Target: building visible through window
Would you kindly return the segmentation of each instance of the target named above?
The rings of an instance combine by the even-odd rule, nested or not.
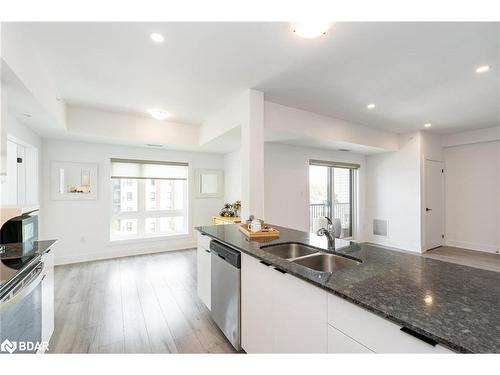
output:
[[[178,234],[184,234],[188,232],[188,186],[187,182],[188,170],[187,164],[137,161],[112,159],[112,174],[111,183],[113,200],[110,236],[111,240],[157,236],[166,236]]]

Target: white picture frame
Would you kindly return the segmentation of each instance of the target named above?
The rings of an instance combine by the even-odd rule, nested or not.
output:
[[[51,161],[51,174],[50,178],[51,184],[50,188],[52,200],[97,200],[98,196],[98,163],[92,163],[64,162],[58,161]]]
[[[200,169],[196,169],[195,172],[195,198],[219,198],[223,197],[224,189],[223,170]]]

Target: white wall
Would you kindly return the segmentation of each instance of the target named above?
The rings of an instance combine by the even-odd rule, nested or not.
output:
[[[500,141],[500,125],[495,127],[487,128],[469,131],[462,132],[453,134],[449,134],[442,137],[442,147],[448,147],[464,145],[468,144],[495,141]]]
[[[400,136],[400,149],[396,152],[367,156],[366,201],[367,229],[367,238],[369,242],[416,252],[421,252],[421,133]],[[383,237],[373,235],[373,219],[388,220],[388,237]]]
[[[444,153],[445,164],[446,228],[445,236],[447,245],[491,252],[500,252],[500,141],[493,141],[445,148]]]
[[[1,29],[1,57],[16,74],[25,86],[52,119],[51,126],[54,129],[65,129],[66,125],[66,121],[65,104],[48,71],[44,69],[44,65],[37,50],[37,46],[33,44],[31,37],[26,38],[22,23],[11,22],[7,23],[4,22],[0,25]]]
[[[101,137],[107,139],[116,139],[124,142],[141,144],[171,144],[179,146],[198,146],[199,136],[199,126],[183,124],[167,121],[159,121],[151,118],[127,114],[101,110],[68,106],[67,110],[68,124],[68,130],[73,133],[85,136],[96,137]]]
[[[309,164],[310,159],[356,163],[362,165],[358,171],[358,182],[359,190],[357,198],[358,208],[355,239],[364,240],[365,222],[364,214],[365,196],[365,179],[366,167],[365,156],[359,154],[293,146],[276,143],[265,143],[265,220],[270,223],[308,232],[309,228],[309,200],[308,196]]]
[[[195,153],[78,142],[59,141],[43,139],[42,191],[41,210],[49,220],[44,221],[41,227],[41,238],[54,238],[60,240],[54,254],[58,264],[170,250],[195,247],[196,239],[192,227],[209,224],[212,215],[220,209],[223,203],[223,198],[193,199],[194,186],[193,182],[195,169],[224,169],[223,155],[203,153]],[[109,242],[111,200],[110,173],[110,157],[152,160],[180,161],[189,162],[190,194],[190,214],[191,230],[188,236],[170,240],[160,239],[125,242]],[[98,199],[93,201],[53,201],[50,197],[50,169],[51,161],[65,161],[97,163],[99,168],[98,173]]]
[[[345,144],[344,148],[352,148],[356,145],[361,145],[369,148],[394,151],[398,149],[398,138],[397,134],[364,126],[302,110],[265,101],[265,128],[271,130],[294,134],[307,139],[313,138],[318,140],[318,142],[331,141]],[[351,144],[353,147],[346,146]]]
[[[241,194],[242,174],[242,170],[241,151],[238,149],[225,154],[224,157],[224,201],[227,202],[232,203],[238,200],[241,200]]]

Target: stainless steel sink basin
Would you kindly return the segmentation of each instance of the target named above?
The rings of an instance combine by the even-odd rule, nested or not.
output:
[[[305,257],[293,260],[294,263],[299,264],[308,268],[323,272],[334,272],[338,270],[358,265],[360,262],[341,256],[333,255],[335,254],[318,253],[318,254]]]
[[[296,243],[288,243],[284,244],[272,245],[261,247],[261,249],[273,255],[286,259],[292,259],[319,253],[317,249],[302,244]]]

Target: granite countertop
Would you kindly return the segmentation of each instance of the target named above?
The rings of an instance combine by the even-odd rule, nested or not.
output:
[[[442,344],[457,352],[470,353],[500,353],[500,273],[450,263],[423,257],[417,254],[393,250],[368,244],[356,244],[341,240],[336,240],[336,252],[361,260],[362,264],[330,273],[318,272],[270,254],[259,248],[264,245],[291,242],[298,242],[324,249],[328,246],[326,238],[313,234],[275,226],[281,232],[278,239],[262,239],[249,241],[247,237],[238,230],[239,225],[215,225],[196,228],[202,233],[243,252],[268,262],[274,266],[350,301],[398,324],[409,328]]]
[[[7,259],[0,259],[0,297],[10,288],[21,275],[33,265],[37,263],[43,254],[50,250],[53,245],[58,241],[56,240],[36,241],[33,250],[25,256]],[[6,254],[22,253],[22,244],[11,243],[13,244],[5,244]]]

